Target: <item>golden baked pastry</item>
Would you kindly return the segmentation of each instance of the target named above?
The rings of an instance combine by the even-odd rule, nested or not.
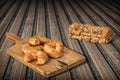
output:
[[[63,55],[63,51],[64,49],[63,45],[61,41],[57,41],[51,40],[45,43],[43,48],[46,53],[52,58],[57,58]]]
[[[31,37],[31,39],[30,37],[28,41],[30,45],[39,45],[41,43],[39,39],[36,37]]]
[[[32,50],[31,51],[31,52],[24,55],[24,61],[26,62],[30,62],[36,60],[37,60],[36,64],[38,65],[42,65],[46,63],[48,61],[48,57],[46,53],[44,51]]]
[[[36,45],[34,46],[38,45],[43,44],[48,41],[50,40],[43,36],[32,36],[32,37],[28,39],[29,44],[32,45]]]
[[[38,38],[40,41],[42,45],[44,43],[50,40],[44,36],[32,36]]]
[[[37,65],[41,65],[45,64],[48,60],[48,56],[50,56],[52,58],[57,58],[63,55],[63,48],[64,48],[62,43],[63,42],[59,41],[50,40],[43,36],[34,36],[28,39],[28,43],[24,44],[23,43],[22,50],[23,54],[24,52],[24,57],[23,58],[25,62],[30,62],[36,60],[37,62],[36,63]]]
[[[111,41],[112,40],[113,32],[109,27],[102,27],[96,26],[85,24],[74,23],[70,25],[69,30],[69,37],[75,39],[77,39],[89,42],[98,43],[107,43]]]
[[[43,49],[42,45],[32,46],[29,44],[23,44],[22,48],[22,52],[24,52],[24,54],[30,53],[31,51],[36,50],[43,50]]]

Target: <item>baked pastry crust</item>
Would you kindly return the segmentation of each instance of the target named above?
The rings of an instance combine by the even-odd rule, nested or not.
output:
[[[28,44],[35,46],[33,45],[38,45],[42,42],[38,39],[40,38],[35,37],[30,37],[32,38],[29,38],[28,42],[30,43]]]
[[[43,48],[44,50],[48,55],[49,56],[52,58],[57,58],[63,55],[63,49],[64,51],[63,45],[61,41],[57,41],[51,40],[45,43]]]
[[[43,36],[33,36],[28,39],[28,43],[24,44],[23,43],[22,50],[23,54],[24,52],[24,57],[23,58],[25,62],[30,62],[36,60],[37,62],[36,63],[37,65],[41,65],[45,64],[48,60],[48,56],[52,58],[57,58],[63,55],[63,49],[64,49],[63,45],[61,41],[50,40]]]
[[[31,52],[24,55],[24,61],[26,62],[30,62],[36,60],[37,60],[36,64],[38,65],[42,65],[46,63],[48,61],[48,57],[46,53],[43,51],[34,50],[32,51]]]
[[[112,28],[106,27],[102,27],[96,26],[85,24],[74,23],[70,25],[69,30],[69,36],[70,38],[77,39],[89,42],[98,43],[107,43],[111,41],[112,40],[113,32],[111,29]]]

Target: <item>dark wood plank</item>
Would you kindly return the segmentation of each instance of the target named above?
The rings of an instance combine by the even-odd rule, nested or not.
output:
[[[36,5],[36,1],[32,0],[31,0],[29,8],[28,15],[25,17],[27,17],[25,23],[22,34],[22,38],[25,37],[23,38],[27,38],[33,35],[34,24],[35,12]],[[29,68],[27,68],[26,73],[25,79],[32,80],[33,78],[33,70]]]
[[[3,76],[6,68],[7,66],[8,61],[9,63],[9,57],[10,56],[6,55],[6,48],[12,45],[12,43],[10,43],[5,40],[1,46],[0,53],[0,65],[1,63],[0,70],[1,68],[0,73],[0,78],[1,80]],[[12,11],[12,13],[10,12],[8,16],[12,16],[13,16],[13,12],[15,12],[12,10],[18,8],[15,6],[18,5],[19,1],[17,1],[15,5],[13,7],[11,11]],[[5,19],[4,21],[3,19],[4,26],[2,27],[7,27],[5,25],[8,23],[6,22],[10,19]],[[1,34],[3,31],[5,30],[1,31]],[[5,20],[5,24],[4,22]],[[15,7],[16,7],[17,8],[15,8]],[[10,17],[8,17],[8,18],[9,18]],[[1,29],[0,28],[0,30],[1,30]],[[15,31],[15,30],[14,29],[14,31]],[[5,36],[5,35],[4,34],[4,36]]]
[[[16,10],[20,5],[19,6],[20,2],[21,1],[16,1],[15,3],[10,10],[7,15],[2,21],[0,25],[0,39],[1,37],[4,33],[6,29],[7,29],[10,22],[13,17],[13,15],[14,15]]]
[[[114,37],[113,38],[115,38],[115,39],[113,39],[112,44],[107,44],[107,45],[100,45],[100,50],[102,46],[102,51],[104,51],[104,53],[106,53],[105,57],[106,56],[106,58],[110,64],[113,67],[114,71],[116,71],[117,75],[120,75],[120,67],[119,66],[120,66],[120,63],[119,63],[119,57],[120,57],[120,55],[119,55],[119,50],[117,49],[117,50],[115,49],[117,47],[120,48],[119,44],[120,45],[119,39],[120,40],[120,37],[117,34],[114,33]],[[89,13],[88,14],[91,15],[91,17],[93,17],[94,21],[96,21],[97,18],[97,23],[98,25],[101,25],[101,26],[104,25],[104,26],[108,26],[101,19],[99,19],[99,17],[98,18],[96,14],[92,13],[92,11],[89,11]],[[86,7],[87,12],[88,11],[88,8]],[[111,59],[113,62],[111,62]],[[116,67],[116,69],[114,67]],[[112,46],[115,45],[115,46]],[[112,45],[112,44],[114,44]],[[115,46],[117,46],[115,47]],[[113,64],[115,64],[113,65]],[[85,9],[85,8],[84,8]],[[90,10],[90,9],[89,10]],[[115,47],[115,48],[114,47]],[[118,50],[118,51],[117,50]],[[103,54],[104,55],[104,54]]]
[[[104,20],[104,18],[100,17],[99,13],[97,13],[97,11],[94,11],[94,9],[93,8],[91,8],[91,6],[89,6],[89,3],[85,2],[86,5],[88,5],[88,8],[90,8],[92,10],[91,12],[92,12],[91,14],[97,15],[96,16],[92,17],[92,15],[91,15],[91,18],[96,18],[96,19],[94,19],[93,21],[98,21],[98,22],[101,22],[101,24],[103,24],[102,26],[109,26],[110,27],[116,26],[113,24],[113,26],[112,26],[106,23],[106,20]],[[113,38],[114,40],[111,42],[114,43],[114,45],[116,45],[116,49],[117,47],[120,47],[119,44],[120,42],[119,42],[119,35],[116,34],[115,33],[117,33],[116,31],[114,31],[115,33],[114,33],[114,38]],[[109,20],[112,21],[112,19]],[[96,17],[98,16],[99,18]],[[117,37],[117,40],[116,37]],[[102,14],[101,15],[102,15]],[[113,28],[112,28],[113,29]],[[118,32],[119,33],[119,32]],[[115,39],[114,38],[115,38]],[[118,45],[117,44],[118,44]],[[119,50],[119,49],[118,50]]]
[[[0,10],[0,20],[2,18],[3,14],[7,14],[5,13],[6,11],[6,9],[7,11],[9,7],[10,7],[14,0],[10,0],[12,1],[7,1],[7,2]]]
[[[68,16],[69,22],[72,22],[73,23],[73,22],[79,22],[79,20],[77,19],[77,16],[72,17],[72,21],[71,20],[70,17],[77,14],[74,13],[74,11],[71,9],[70,4],[68,4],[69,3],[63,0],[62,0],[62,3],[61,4],[64,4],[62,5],[64,10],[64,8],[67,16]],[[90,71],[88,67],[91,67],[87,63],[83,65],[81,65],[81,67],[80,68],[78,67],[78,69],[76,69],[76,72],[78,71],[78,72],[80,72],[80,70],[82,70],[83,69],[83,71],[82,72],[85,71],[86,73],[91,74],[92,73],[91,70]],[[79,74],[80,78],[82,78],[82,79],[92,79],[93,80],[94,79],[92,75],[87,75],[83,73],[81,74],[79,73],[80,75]],[[77,51],[79,50],[81,52],[83,53],[82,49],[78,49]],[[75,45],[79,45],[79,43],[76,43]],[[88,68],[88,70],[85,69]],[[86,75],[86,76],[83,76],[83,75]],[[86,76],[88,76],[87,78]],[[84,77],[86,77],[86,78],[84,78]],[[64,5],[64,6],[63,6]],[[70,13],[70,14],[69,14]],[[68,28],[69,28],[69,27]],[[73,43],[74,44],[74,43]],[[73,76],[74,76],[74,75]],[[82,75],[82,76],[81,76]],[[83,76],[83,77],[82,76]]]
[[[115,13],[120,16],[120,13],[119,15],[120,11],[120,10],[116,8],[108,3],[104,1],[99,0],[100,4],[101,4],[108,8]]]
[[[87,8],[84,8],[86,12],[89,11],[89,13],[87,13],[91,19],[92,19],[94,23],[98,25],[98,24],[96,22],[102,23],[100,24],[99,25],[104,26],[108,26],[99,16],[89,9],[92,9],[88,7],[90,6],[87,7],[86,5]],[[120,38],[118,34],[116,34],[113,30],[114,36],[113,35],[113,40],[114,41],[110,42],[116,45],[118,45],[116,46],[120,48],[119,45],[120,47],[120,40],[119,42]],[[89,8],[88,10],[86,9]],[[84,3],[83,5],[85,5]],[[109,25],[109,27],[110,27],[110,26]],[[114,39],[115,38],[117,39]]]
[[[13,63],[8,65],[11,65],[12,67],[12,69],[11,67],[7,68],[6,70],[7,64],[9,61],[10,60],[12,60],[8,58],[10,57],[6,54],[6,48],[7,48],[12,45],[14,44],[12,43],[11,43],[5,40],[2,46],[0,52],[1,50],[1,57],[0,55],[2,63],[1,61],[0,63],[3,65],[4,62],[4,66],[1,66],[0,69],[2,69],[0,73],[2,74],[0,74],[2,78],[4,73],[7,73],[5,74],[3,79],[11,79],[9,78],[10,74],[12,74],[12,70],[13,68],[15,71],[18,72],[18,70],[16,71],[16,69],[13,65],[15,65],[22,66],[20,64],[18,61],[19,64],[14,63],[14,64]],[[27,5],[28,2],[26,2],[27,0],[22,4],[22,6],[19,11],[15,19],[15,20],[12,25],[9,31],[10,32],[17,34],[18,34],[20,27],[20,26],[22,22],[23,17],[26,9]],[[20,76],[16,76],[17,73],[16,72],[14,75],[11,76],[15,76],[21,78],[19,79],[24,79],[25,73],[23,72],[20,74],[18,75]],[[17,67],[20,68],[19,70],[22,70],[20,71],[25,70],[25,66],[22,65],[23,68]],[[11,70],[9,69],[11,68],[11,69]]]
[[[11,70],[11,73],[9,77],[10,80],[16,79],[17,80],[25,80],[26,78],[26,71],[27,67],[16,60],[14,58],[13,66]],[[28,4],[28,1],[22,3],[25,3],[23,4],[20,12],[19,18],[18,20],[17,18],[17,22],[19,22],[19,20],[22,22],[22,20],[24,17],[25,12]],[[20,25],[21,23],[17,23],[16,25]],[[18,76],[15,75],[20,75]],[[21,29],[20,27],[19,29]]]
[[[45,19],[45,4],[44,6],[45,2],[44,0],[38,0],[37,4],[38,2],[37,6],[37,10],[36,13],[37,11],[36,16],[36,20],[35,18],[36,26],[36,30],[35,35],[39,35],[46,36],[46,29],[45,22],[46,24]],[[33,74],[33,79],[36,80],[48,80],[48,78],[43,76],[38,73],[34,71]]]
[[[116,4],[115,3],[115,2],[107,0],[105,0],[105,2],[110,4],[112,6],[118,9],[119,11],[120,7],[120,6]]]
[[[92,0],[86,1],[88,0],[79,0],[81,1],[75,0],[24,0],[24,2],[23,2],[19,0],[1,0],[0,3],[0,48],[0,80],[14,80],[12,79],[21,80],[67,80],[65,79],[73,80],[77,80],[82,79],[80,80],[109,79],[113,79],[115,80],[120,79],[119,75],[120,75],[120,43],[120,25],[119,20],[120,16],[119,11],[120,13],[120,7],[119,5],[120,1],[107,0],[103,1]],[[86,62],[58,75],[48,78],[42,76],[38,73],[34,71],[17,61],[7,55],[6,54],[6,48],[7,48],[13,45],[13,43],[9,42],[5,39],[5,35],[6,31],[8,31],[17,34],[23,38],[27,38],[33,35],[41,35],[46,36],[49,38],[57,40],[62,40],[65,46],[78,52],[82,53],[86,56],[87,60]],[[90,24],[104,26],[108,26],[113,29],[114,33],[114,36],[112,41],[108,44],[95,44],[84,42],[77,40],[70,39],[68,35],[68,31],[69,25],[74,22],[77,22]]]
[[[58,24],[56,18],[54,9],[52,5],[53,5],[51,1],[49,0],[47,2],[48,8],[47,6],[48,12],[48,17],[49,21],[50,31],[51,39],[56,40],[61,40],[59,29]]]
[[[44,0],[40,0],[38,6],[38,8],[37,13],[38,11],[37,16],[37,20],[36,27],[37,25],[36,31],[36,35],[41,35],[46,36],[46,30],[45,26],[46,28],[45,23],[46,25],[45,18],[45,7],[44,3],[45,5]]]
[[[48,8],[47,6],[48,12],[49,23],[50,29],[50,33],[51,39],[56,40],[61,40],[60,34],[57,21],[56,18],[54,9],[52,5],[53,5],[51,0],[48,0],[47,2]],[[70,72],[69,71],[65,71],[67,72],[64,72],[64,74],[61,74],[56,77],[59,77],[58,80],[65,79],[73,80],[71,78]]]
[[[99,44],[98,46],[101,51],[107,60],[108,62],[112,67],[114,71],[118,76],[118,78],[120,74],[120,70],[118,66],[120,66],[119,59],[118,57],[120,57],[118,48],[117,50],[114,48],[119,47],[120,48],[119,44],[120,45],[119,39],[120,41],[120,37],[116,34],[114,32],[114,34],[113,41],[110,43],[105,45],[103,44],[104,45]],[[85,4],[81,4],[82,7],[83,5],[86,12],[88,11],[90,13],[87,13],[93,21],[94,23],[94,24],[102,26],[107,26],[109,25],[105,24],[105,22],[101,20],[101,18],[94,13],[94,12],[89,9],[90,8],[85,5]],[[114,39],[114,38],[116,35],[116,39]],[[115,45],[117,46],[112,46]],[[119,45],[116,45],[117,44]]]
[[[29,73],[32,71],[33,73],[33,70],[25,68],[27,67],[25,66],[21,63],[15,60],[13,64],[12,70],[10,75],[10,79],[13,80],[13,79],[20,80],[22,79],[20,78],[26,79],[30,79],[28,80],[34,79],[32,77],[32,73]],[[22,38],[25,37],[26,38],[31,36],[32,34],[33,25],[34,23],[33,24],[34,20],[35,8],[36,1],[32,0],[30,4],[28,13],[25,23],[23,31],[21,36]],[[21,76],[16,76],[16,73],[19,75]],[[19,69],[19,73],[18,71]]]
[[[79,52],[83,52],[82,51],[78,43],[76,42],[78,41],[70,40],[70,39],[68,35],[68,31],[69,25],[70,25],[64,12],[59,2],[57,1],[55,1],[55,6],[58,13],[57,15],[58,15],[60,20],[59,21],[61,25],[60,28],[61,28],[64,30],[60,32],[62,32],[62,36],[64,36],[64,34],[67,41],[63,40],[64,43],[67,44],[65,43],[69,44],[67,46],[72,49]],[[92,73],[90,69],[91,68],[89,68],[87,63],[85,63],[81,65],[72,70],[73,73],[71,73],[74,80],[75,79],[84,79],[82,80],[87,79],[92,79],[93,80],[94,78]],[[58,78],[62,79],[62,78],[58,76],[55,78],[60,79]],[[86,74],[87,71],[88,74]]]
[[[104,14],[106,14],[106,16],[110,17],[113,21],[120,25],[120,21],[117,19],[120,19],[120,16],[116,14],[112,11],[106,7],[102,4],[101,4],[97,1],[92,1],[94,0],[90,1],[96,6],[96,8],[100,9],[103,13],[104,11]]]
[[[111,0],[111,1],[108,0],[104,0],[107,1],[108,4],[109,2],[113,5],[115,5],[113,6],[117,8],[120,9],[119,3],[115,2],[118,0],[114,1]]]
[[[0,10],[3,6],[7,1],[8,0],[6,0],[1,0],[0,3]]]
[[[120,33],[119,25],[117,24],[112,20],[110,19],[112,18],[107,17],[103,12],[96,8],[93,4],[88,1],[87,3],[92,5],[89,6],[103,19],[110,27],[111,25],[112,30],[113,29],[119,36],[120,34],[119,31]]]
[[[94,44],[83,42],[84,45],[88,51],[89,57],[92,57],[90,58],[94,61],[93,62],[97,69],[102,79],[107,79],[108,78],[109,80],[110,77],[114,79],[117,79],[114,73],[111,68],[110,68],[108,64],[104,58],[99,50],[96,46],[95,44]],[[87,18],[83,18],[88,15],[85,14],[85,16],[82,14],[81,13],[82,11],[80,7],[77,8],[75,8],[78,13],[78,15],[80,15],[84,21],[84,22],[90,24],[94,24],[90,21],[89,17]],[[77,7],[77,5],[72,2],[71,5],[72,3],[74,7]],[[80,1],[78,2],[76,3],[79,3],[81,5],[82,2]],[[72,19],[72,17],[75,17],[73,16],[71,16],[71,21]],[[110,72],[109,74],[107,73]]]
[[[28,13],[25,23],[22,35],[22,39],[24,36],[24,38],[28,38],[32,36],[32,32],[33,26],[34,22],[33,24],[34,20],[35,10],[36,1],[32,0],[29,7],[30,7]]]
[[[38,73],[34,71],[33,74],[33,80],[49,80],[49,78],[42,76]]]

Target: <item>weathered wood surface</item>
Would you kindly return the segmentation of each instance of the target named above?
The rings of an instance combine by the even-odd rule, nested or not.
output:
[[[26,40],[27,39],[23,39],[19,37],[12,33],[8,33],[7,31],[6,36],[6,38],[11,41],[15,43],[15,45],[11,47],[10,46],[7,50],[7,53],[14,58],[30,68],[34,70],[42,75],[46,77],[49,77],[54,76],[60,73],[76,66],[84,62],[85,62],[86,59],[85,58],[82,54],[76,52],[68,48],[64,47],[63,56],[62,56],[59,58],[55,59],[49,58],[48,62],[45,64],[40,66],[36,65],[36,61],[33,61],[29,63],[25,62],[23,58],[24,55],[22,51],[21,52],[22,46],[23,44],[28,43]]]
[[[120,20],[119,22],[120,16],[120,1],[118,0],[103,0],[105,1],[97,0],[1,0],[0,3],[0,66],[0,80],[68,80],[97,80],[101,79],[106,80],[119,80],[120,78]],[[86,57],[87,61],[81,65],[79,65],[60,74],[52,77],[48,78],[42,76],[38,73],[27,67],[18,61],[6,54],[6,49],[11,46],[15,44],[8,42],[5,38],[5,33],[7,32],[11,32],[23,38],[27,38],[33,35],[43,35],[49,38],[57,40],[62,40],[65,46],[78,52],[83,54]],[[69,25],[74,22],[85,23],[95,25],[105,26],[109,26],[114,32],[114,36],[112,41],[108,44],[96,44],[84,42],[77,40],[70,39],[68,36],[68,31]]]

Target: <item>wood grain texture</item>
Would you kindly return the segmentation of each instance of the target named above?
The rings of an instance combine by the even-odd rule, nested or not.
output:
[[[14,5],[12,7],[8,13],[8,14],[2,21],[0,27],[0,38],[2,36],[6,29],[9,24],[9,22],[10,22],[12,18],[15,13],[15,12],[18,7],[18,5],[21,6],[19,5],[20,1],[16,1]]]
[[[90,44],[91,43],[83,42],[84,45],[85,45],[85,47],[86,47],[89,53],[89,56],[91,56],[91,58],[92,58],[93,62],[95,65],[99,73],[100,73],[102,79],[103,78],[104,79],[104,77],[106,76],[106,78],[112,77],[111,78],[116,79],[116,77],[105,60],[104,57],[100,53],[99,49],[96,46],[95,44]],[[83,19],[84,21],[85,21],[85,23],[89,23],[89,24],[92,24],[92,22],[89,20],[89,18],[87,20],[86,19],[84,20],[84,18]],[[109,74],[107,73],[108,75],[105,75],[106,73],[105,72],[108,72],[104,70],[108,70],[108,71],[111,71],[110,73],[112,73],[112,74]],[[80,8],[77,9],[76,11],[80,12]],[[73,19],[74,16],[71,16],[71,21]],[[82,14],[80,14],[83,17],[87,15],[82,15]],[[100,64],[103,63],[104,65],[99,65]],[[84,7],[81,2],[81,5]],[[79,3],[79,2],[76,2]],[[101,58],[99,59],[99,58]],[[100,61],[100,60],[102,60]],[[75,6],[75,5],[74,5]],[[76,5],[77,6],[77,5]],[[74,22],[74,21],[73,21]],[[87,21],[88,21],[88,22]],[[99,57],[98,57],[99,56]],[[109,67],[109,68],[108,68]]]
[[[116,22],[118,25],[120,21],[116,20],[120,18],[120,16],[116,14],[108,8],[103,5],[98,3],[99,2],[94,1],[90,1],[96,6],[97,6],[97,8],[104,12],[106,16],[107,16],[113,19],[115,23]]]
[[[11,5],[14,1],[15,0],[10,0],[12,1],[6,1],[8,2],[4,4],[6,5],[2,6],[2,8],[0,10],[1,15],[0,13],[0,20],[4,14],[7,14],[4,12],[7,12]]]
[[[22,49],[22,45],[27,42],[25,41],[27,40],[24,40],[20,38],[19,38],[13,34],[11,33],[7,33],[6,36],[8,39],[8,40],[12,40],[15,41],[15,45],[7,49],[7,53],[14,58],[19,61],[31,68],[42,75],[46,76],[47,77],[53,76],[64,71],[77,65],[84,62],[85,61],[85,57],[84,56],[69,49],[65,47],[64,48],[64,53],[62,54],[65,54],[61,57],[57,59],[49,59],[49,60],[46,64],[41,66],[37,66],[35,63],[37,62],[35,61],[28,63],[24,61],[23,57],[24,55],[21,50]]]
[[[13,67],[11,69],[11,73],[8,79],[12,80],[15,79],[21,80],[25,80],[26,71],[27,67],[16,60],[13,62]],[[9,32],[14,32],[12,30],[14,29],[12,28],[16,29],[16,32],[18,29],[18,33],[20,28],[21,30],[21,24],[24,17],[25,12],[28,4],[28,1],[26,1],[28,0],[24,1],[20,10],[18,11],[20,11],[15,20],[15,22],[12,26],[12,27]],[[16,76],[16,74],[18,75],[20,76]],[[17,25],[18,27],[19,28],[16,27]],[[25,77],[22,77],[23,76]]]
[[[118,0],[106,0],[102,1],[98,0],[1,0],[0,3],[0,66],[0,80],[64,80],[62,79],[67,80],[67,79],[72,80],[106,80],[106,79],[111,80],[109,79],[119,80],[120,78],[120,46],[120,25],[119,21],[120,17],[120,5],[119,7],[120,1]],[[81,65],[79,65],[64,72],[58,75],[47,78],[43,76],[38,73],[15,59],[11,57],[6,54],[6,49],[14,45],[14,43],[7,41],[5,37],[6,32],[10,32],[15,34],[23,38],[27,38],[33,35],[42,35],[47,37],[51,39],[60,40],[62,41],[65,46],[79,53],[80,53],[86,57],[86,62]],[[68,35],[68,29],[70,24],[75,22],[91,24],[92,25],[107,26],[111,28],[114,32],[114,35],[112,41],[108,44],[94,44],[83,42],[78,40],[70,39]]]
[[[111,18],[102,11],[100,11],[102,10],[98,8],[90,2],[87,3],[91,4],[90,7],[99,15],[111,26],[114,27],[112,29],[116,31],[117,32],[119,32],[116,34],[120,35],[119,31],[120,33],[120,29],[117,27],[120,25],[115,22],[113,21],[115,20],[111,20]],[[91,5],[92,5],[92,6],[91,7]],[[119,17],[118,16],[118,18],[119,18]]]
[[[119,52],[120,46],[119,47],[120,44],[119,39],[120,39],[119,35],[114,32],[114,36],[112,42],[109,44],[106,45],[102,44],[104,45],[100,44],[96,45],[100,48],[98,49],[101,49],[101,51],[108,61],[111,66],[114,67],[114,65],[116,65],[117,69],[116,67],[116,70],[114,70],[119,76],[120,73],[116,72],[119,71],[119,67],[117,67],[118,66],[120,66],[119,62],[119,58],[118,57],[120,56],[118,50]],[[86,9],[85,10],[90,12],[88,13],[87,14],[91,16],[93,21],[97,21],[96,20],[98,21],[93,23],[99,25],[103,26],[101,25],[108,26],[106,23],[101,20],[101,18],[97,17],[99,16],[94,13],[89,9],[90,10]],[[87,8],[90,8],[86,6],[85,5],[85,4],[81,4],[83,5]],[[110,58],[110,57],[114,57],[115,58]],[[109,61],[112,60],[111,62]]]
[[[0,60],[0,64],[3,65],[0,67],[1,70],[0,72],[0,79],[2,79],[2,77],[4,74],[6,70],[7,64],[8,64],[9,60],[10,57],[7,55],[3,53],[6,53],[5,49],[6,47],[9,47],[14,44],[12,43],[7,42],[7,40],[5,40],[2,43],[4,43],[1,45],[0,52],[1,54],[0,54],[1,56],[0,57],[1,60]],[[0,30],[2,30],[1,33],[4,33],[4,29],[2,29],[2,25],[4,28],[9,28],[9,27],[12,27],[10,26],[8,27],[6,26],[7,25],[9,24],[9,21],[8,20],[10,19],[5,19],[5,22],[3,22],[3,26],[1,22],[0,28],[1,27],[1,29]],[[17,33],[18,31],[17,31],[19,28],[18,28],[19,26],[16,27],[15,25],[10,31],[13,31],[13,33]],[[19,2],[18,0],[15,5],[13,5],[13,7],[11,10],[15,9],[15,6],[16,6],[17,9],[17,5]],[[11,18],[7,16],[11,16],[12,18],[13,14],[12,15],[10,10],[10,14],[7,15],[6,18]],[[5,37],[5,35],[4,34],[1,35]],[[14,13],[14,11],[12,13]],[[16,31],[14,29],[16,29]],[[8,21],[8,22],[7,21]],[[7,23],[7,24],[6,24]],[[2,38],[2,37],[1,37]]]
[[[64,4],[65,4],[65,6],[59,4],[61,3],[56,2],[56,7],[57,9],[56,10],[58,11],[58,15],[60,19],[60,21],[59,22],[63,25],[59,26],[63,28],[63,31],[61,31],[63,36],[64,34],[65,36],[67,40],[68,41],[64,41],[64,42],[69,44],[67,46],[71,47],[70,48],[79,52],[82,52],[83,53],[80,47],[78,42],[76,41],[70,40],[68,34],[69,36],[68,29],[69,25],[70,25],[65,14],[63,8],[62,10],[62,6],[65,7],[69,8],[68,7],[66,2],[66,4],[64,3],[66,1],[62,1],[63,3]],[[82,80],[87,79],[92,79],[93,80],[94,79],[93,74],[92,74],[88,64],[87,63],[83,64],[83,65],[78,67],[73,70],[72,69],[73,74],[73,78],[84,79]],[[88,75],[86,75],[86,72],[90,74]],[[71,11],[71,9],[67,9],[65,10],[70,10]],[[70,12],[71,13],[72,15],[72,12]]]
[[[38,8],[37,15],[37,19],[36,17],[37,21],[36,26],[37,26],[36,30],[36,34],[39,35],[47,36],[46,35],[46,30],[45,23],[46,25],[45,18],[45,5],[44,0],[40,0],[38,3],[38,5],[37,10]]]
[[[47,32],[46,34],[46,23],[45,10],[45,0],[38,0],[36,6],[37,11],[36,12],[36,16],[35,20],[36,24],[35,22],[36,27],[34,27],[35,29],[34,35],[41,35],[46,36]],[[34,71],[33,74],[33,79],[36,80],[47,80],[50,78],[45,77]]]

